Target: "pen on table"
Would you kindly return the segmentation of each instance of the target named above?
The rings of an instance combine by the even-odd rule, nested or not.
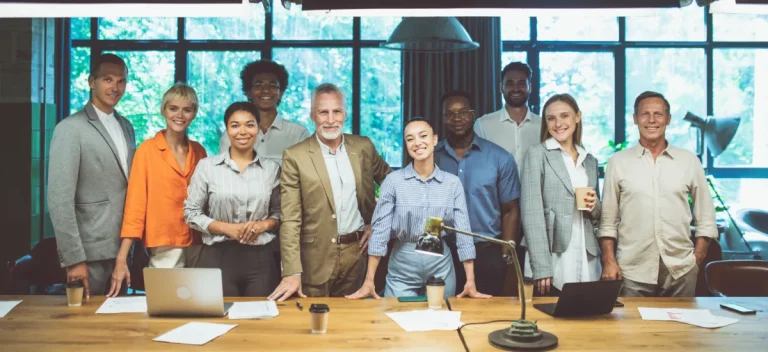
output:
[[[296,304],[297,308],[301,311],[303,311],[303,307],[300,302],[297,301]]]

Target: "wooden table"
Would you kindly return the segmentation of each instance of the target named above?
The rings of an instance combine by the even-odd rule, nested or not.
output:
[[[299,311],[295,304],[296,300],[278,303],[280,315],[274,319],[256,320],[230,320],[226,318],[201,319],[197,318],[151,318],[145,314],[94,314],[103,301],[103,297],[93,298],[81,307],[67,307],[65,296],[0,296],[0,300],[24,300],[0,321],[0,351],[92,351],[109,352],[121,350],[191,350],[195,349],[241,351],[248,350],[274,351],[278,350],[293,351],[378,350],[389,349],[401,351],[464,351],[456,331],[406,332],[388,317],[384,312],[419,309],[426,309],[426,303],[400,303],[395,299],[351,301],[341,298],[299,299],[305,310]],[[235,328],[202,347],[154,342],[153,338],[191,321],[240,324]],[[331,309],[327,335],[314,335],[310,333],[310,317],[308,310],[311,303],[327,303]],[[257,298],[224,298],[227,302],[261,300]]]
[[[405,311],[425,308],[424,303],[400,303],[394,299],[351,301],[335,298],[301,299],[304,310],[299,312],[293,300],[277,304],[281,314],[274,319],[258,320],[231,320],[224,318],[150,318],[145,314],[94,314],[105,298],[93,298],[82,307],[67,307],[65,296],[0,296],[0,300],[24,300],[0,321],[0,351],[98,351],[145,350],[281,350],[292,351],[301,350],[324,351],[339,350],[464,351],[461,341],[456,331],[406,332],[384,314],[390,311]],[[768,298],[700,298],[696,299],[670,298],[621,298],[626,307],[616,309],[609,315],[587,318],[552,318],[528,305],[528,319],[539,321],[539,328],[559,336],[559,350],[631,351],[636,350],[662,351],[705,350],[735,352],[767,350],[768,342]],[[718,329],[706,329],[675,322],[641,321],[637,307],[706,308],[718,315],[740,318],[739,323]],[[516,298],[494,298],[487,300],[458,299],[450,298],[451,308],[462,312],[462,321],[468,323],[519,318],[520,306]],[[153,342],[153,338],[191,321],[240,324],[233,330],[201,347]],[[496,351],[487,341],[489,332],[507,327],[508,322],[463,327],[462,332],[470,351]],[[330,306],[329,329],[326,335],[309,334],[309,307],[311,303],[325,303]],[[756,316],[743,316],[718,308],[724,300],[762,310]],[[226,298],[228,302],[254,300],[258,298]],[[555,302],[553,298],[536,298],[535,303]]]
[[[667,352],[672,351],[768,351],[768,298],[725,298],[703,297],[696,298],[620,298],[626,307],[615,309],[610,315],[576,318],[554,318],[528,305],[526,319],[537,321],[540,329],[555,334],[559,339],[558,351],[627,351],[642,350]],[[452,310],[462,311],[461,319],[465,323],[519,319],[521,306],[518,300],[513,298],[494,298],[489,300],[449,299]],[[718,329],[707,329],[676,322],[645,321],[640,318],[638,307],[709,309],[715,315],[738,318],[740,322]],[[499,351],[488,343],[488,333],[507,327],[510,323],[493,323],[482,325],[468,325],[461,330],[470,351]],[[719,308],[721,302],[731,302],[762,311],[754,315],[742,315]],[[533,303],[554,303],[556,298],[536,298]]]

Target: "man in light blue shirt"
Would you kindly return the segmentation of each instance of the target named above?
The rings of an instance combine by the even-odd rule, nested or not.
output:
[[[473,130],[475,114],[471,106],[471,97],[467,92],[453,91],[442,96],[443,108],[443,118],[447,139],[439,143],[435,151],[435,161],[440,169],[458,176],[462,183],[467,200],[467,205],[472,232],[489,237],[499,237],[505,240],[514,240],[519,244],[520,210],[519,206],[520,184],[517,165],[512,154],[495,144],[476,135]],[[476,283],[478,291],[497,296],[502,295],[509,256],[508,249],[475,238],[476,254],[475,269]],[[461,287],[462,269],[457,266],[457,287]]]

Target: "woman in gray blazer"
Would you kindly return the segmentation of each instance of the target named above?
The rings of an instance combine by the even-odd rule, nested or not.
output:
[[[562,289],[562,285],[568,282],[597,281],[600,277],[598,243],[592,228],[598,224],[601,207],[596,191],[598,187],[597,159],[585,151],[581,144],[582,124],[581,113],[574,98],[567,94],[558,94],[550,98],[544,106],[540,138],[542,143],[529,148],[524,159],[521,177],[522,185],[521,204],[524,232],[536,291],[542,295]],[[591,187],[584,199],[587,211],[578,210],[575,197],[576,188]]]

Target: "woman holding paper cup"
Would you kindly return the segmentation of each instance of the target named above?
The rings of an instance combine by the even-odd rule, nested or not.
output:
[[[543,114],[545,122],[541,127],[540,139],[542,143],[529,148],[523,162],[521,179],[522,183],[521,206],[525,238],[530,259],[530,264],[536,292],[540,295],[557,294],[564,284],[570,282],[596,281],[600,279],[599,247],[593,229],[599,222],[601,207],[597,192],[598,187],[598,171],[596,158],[585,151],[581,144],[582,130],[582,115],[574,98],[568,94],[558,94],[551,97],[544,105]]]

